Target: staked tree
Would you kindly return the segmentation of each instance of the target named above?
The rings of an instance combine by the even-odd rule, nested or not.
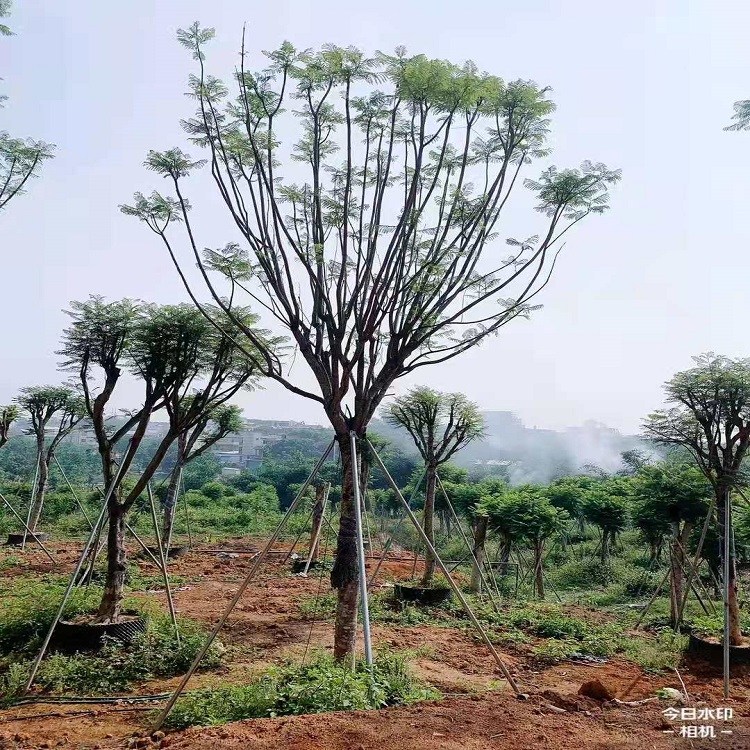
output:
[[[716,503],[721,543],[721,562],[725,563],[724,546],[726,525],[730,525],[728,565],[728,615],[731,645],[740,645],[742,641],[738,595],[738,583],[735,552],[731,531],[732,492],[748,483],[743,471],[743,465],[750,443],[750,359],[742,358],[735,359],[707,353],[694,357],[695,367],[675,374],[665,385],[666,399],[673,406],[650,414],[644,424],[645,433],[657,443],[682,446],[689,451],[711,486]]]
[[[79,376],[88,414],[91,418],[101,460],[104,484],[108,489],[107,571],[102,599],[97,614],[101,621],[116,621],[119,617],[123,597],[126,555],[124,536],[126,515],[145,489],[179,434],[190,430],[205,416],[201,406],[209,398],[205,393],[196,397],[185,409],[185,396],[204,373],[210,353],[215,353],[214,341],[218,331],[191,305],[147,305],[129,300],[106,302],[102,297],[90,297],[88,301],[71,303],[72,324],[64,332],[62,349],[63,367],[75,371]],[[109,425],[105,412],[125,371],[136,377],[142,388],[143,400],[141,406],[127,413],[120,425]],[[169,429],[155,446],[148,460],[131,482],[125,482],[153,414],[164,407],[169,416]],[[209,395],[217,405],[222,403],[219,387]]]
[[[6,131],[0,131],[0,211],[15,197],[23,193],[29,180],[36,176],[44,161],[53,157],[54,146],[45,142],[13,137]],[[7,17],[10,13],[11,4],[10,0],[0,0],[0,18]],[[14,34],[8,26],[0,23],[0,36],[10,36]],[[7,97],[0,95],[0,108]]]
[[[630,509],[631,484],[627,479],[618,477],[601,478],[592,484],[586,491],[583,501],[582,509],[585,520],[598,528],[601,532],[600,553],[600,559],[603,566],[608,562],[611,545],[615,542],[617,537],[627,526]]]
[[[11,427],[18,417],[19,414],[17,405],[7,405],[0,408],[0,449],[8,442]]]
[[[460,393],[445,394],[426,387],[417,387],[385,408],[383,417],[388,423],[404,428],[412,438],[424,463],[426,472],[425,477],[426,484],[423,517],[423,528],[431,544],[435,544],[434,522],[435,514],[436,485],[439,468],[446,463],[462,448],[484,435],[484,420],[477,406]],[[434,556],[428,548],[425,553],[425,569],[420,585],[429,586],[433,580],[436,563]]]
[[[683,596],[683,579],[689,540],[693,529],[705,518],[708,511],[707,497],[711,495],[711,488],[702,472],[692,463],[675,460],[642,465],[635,476],[635,487],[633,495],[636,502],[633,513],[635,524],[648,532],[654,533],[659,525],[665,525],[671,538],[670,561],[670,619],[672,627],[677,625]]]
[[[197,103],[197,115],[183,123],[191,140],[208,158],[196,161],[178,148],[148,154],[146,167],[167,179],[171,195],[137,193],[133,204],[122,209],[144,221],[164,244],[194,302],[199,301],[186,265],[198,265],[198,284],[204,284],[228,318],[234,317],[232,300],[249,296],[285,331],[316,382],[313,389],[287,371],[278,352],[266,351],[253,332],[245,329],[237,345],[261,351],[264,375],[321,406],[334,430],[340,451],[343,475],[339,533],[331,583],[338,592],[334,654],[340,661],[354,653],[358,592],[350,433],[363,444],[371,419],[395,380],[422,367],[438,364],[471,349],[515,319],[529,314],[550,277],[562,238],[580,221],[607,208],[609,187],[621,173],[588,161],[579,169],[546,168],[537,179],[523,179],[524,168],[547,153],[548,118],[554,108],[547,89],[528,81],[506,82],[467,63],[462,66],[397,49],[394,55],[367,56],[355,48],[327,45],[318,50],[298,50],[288,42],[267,54],[268,67],[251,74],[244,42],[232,90],[206,70],[205,49],[215,32],[196,24],[178,32],[178,40],[192,53],[198,72],[190,78],[190,92]],[[205,250],[189,208],[187,178],[206,163],[212,178],[227,210],[228,228],[242,240]],[[500,255],[496,242],[510,197],[523,184],[535,198],[541,226],[526,239],[509,239],[510,255]],[[190,261],[183,257],[172,229],[181,224]]]
[[[538,599],[545,598],[543,564],[544,548],[547,540],[562,529],[568,519],[567,513],[553,506],[546,495],[544,487],[533,485],[523,485],[516,488],[511,489],[500,495],[494,495],[483,498],[479,505],[478,514],[486,516],[489,521],[489,527],[502,535],[509,547],[524,541],[531,545],[534,558],[534,586]]]
[[[22,389],[16,401],[20,408],[29,415],[31,426],[27,433],[34,436],[36,441],[36,481],[30,501],[29,528],[35,532],[39,523],[49,482],[50,467],[61,442],[87,415],[84,403],[79,393],[67,386],[36,386]]]

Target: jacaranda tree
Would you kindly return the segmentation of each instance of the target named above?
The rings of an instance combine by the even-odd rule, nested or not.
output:
[[[191,52],[197,66],[189,87],[198,111],[182,125],[205,159],[194,159],[179,148],[149,152],[145,165],[168,182],[168,193],[137,194],[126,211],[141,218],[164,244],[195,303],[194,283],[204,284],[228,319],[241,298],[249,299],[290,336],[298,358],[306,363],[315,385],[291,375],[278,351],[267,351],[251,329],[236,340],[239,346],[260,350],[263,373],[292,392],[319,404],[333,427],[340,451],[343,476],[339,533],[331,583],[338,591],[334,652],[342,660],[354,651],[358,591],[350,434],[363,442],[371,419],[396,378],[456,357],[529,312],[550,277],[560,241],[576,223],[607,208],[609,187],[621,174],[597,163],[585,162],[580,169],[545,168],[534,180],[521,177],[532,162],[548,154],[549,115],[555,110],[547,89],[528,81],[506,82],[471,63],[457,65],[404,51],[369,57],[355,48],[326,45],[318,50],[298,50],[289,42],[266,54],[268,66],[253,73],[244,43],[230,87],[206,71],[205,50],[215,31],[195,24],[178,32],[178,40]],[[190,214],[188,178],[206,164],[227,212],[228,244],[205,249],[199,218]],[[533,194],[541,222],[525,239],[509,239],[510,254],[497,250],[504,209],[522,184]],[[184,256],[171,229],[181,223],[188,257]],[[197,265],[197,279],[188,269]]]

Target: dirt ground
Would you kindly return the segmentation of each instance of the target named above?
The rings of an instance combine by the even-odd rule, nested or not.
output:
[[[372,632],[376,646],[421,649],[414,671],[445,694],[442,700],[376,711],[346,712],[246,721],[214,728],[194,728],[149,740],[147,718],[160,703],[132,703],[124,695],[119,703],[87,704],[29,703],[0,712],[0,750],[27,750],[59,747],[86,750],[135,747],[167,747],[183,750],[229,748],[267,750],[418,750],[434,749],[547,748],[551,750],[631,750],[671,748],[750,749],[750,671],[734,676],[731,700],[723,700],[721,674],[687,660],[676,674],[650,675],[629,662],[614,659],[601,663],[566,662],[546,667],[533,660],[525,645],[500,654],[528,698],[519,701],[504,681],[487,648],[475,640],[469,631],[433,626],[400,627],[377,624]],[[305,619],[298,609],[299,600],[329,591],[326,578],[291,576],[281,554],[275,554],[247,590],[219,636],[234,652],[226,667],[193,677],[189,690],[221,681],[243,682],[255,669],[281,658],[301,658],[307,648],[332,648],[332,623]],[[173,574],[186,580],[174,593],[178,613],[212,626],[251,565],[256,544],[238,539],[218,545],[204,545],[170,564]],[[661,687],[681,688],[681,676],[693,707],[732,707],[734,720],[716,723],[716,740],[696,740],[679,737],[680,722],[668,723],[661,713],[665,705],[655,702],[629,706],[577,696],[580,684],[597,678],[620,700],[631,702],[649,698]],[[2,571],[2,576],[71,571],[77,551],[73,544],[49,544],[59,561],[56,570],[42,553],[26,552],[19,565]],[[154,695],[171,691],[180,679],[156,680],[137,686],[130,695]],[[407,562],[386,563],[381,580],[410,577],[412,565]],[[163,589],[139,593],[141,597],[166,606]],[[576,607],[575,615],[600,620],[601,612]],[[154,575],[157,567],[142,561],[142,572]]]

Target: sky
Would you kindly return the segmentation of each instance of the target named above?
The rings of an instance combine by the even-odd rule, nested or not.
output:
[[[527,425],[556,429],[593,419],[633,434],[646,414],[663,404],[662,385],[674,372],[691,366],[691,356],[706,351],[750,357],[741,310],[750,264],[750,225],[746,220],[750,177],[750,133],[724,132],[736,100],[750,97],[749,4],[741,0],[635,0],[629,3],[603,3],[597,0],[431,0],[380,0],[376,3],[287,0],[268,2],[175,0],[116,2],[16,0],[7,23],[17,35],[0,41],[0,92],[10,97],[0,115],[0,129],[56,143],[56,155],[28,191],[0,213],[1,301],[0,404],[11,400],[22,386],[60,382],[56,354],[68,302],[93,293],[168,303],[187,299],[158,239],[117,209],[137,190],[148,192],[161,186],[142,166],[147,150],[186,144],[178,121],[193,114],[184,92],[193,61],[175,41],[176,30],[195,21],[217,28],[208,63],[212,71],[225,78],[235,64],[243,22],[255,57],[287,39],[303,49],[331,42],[374,52],[404,44],[410,52],[462,62],[467,59],[507,80],[524,77],[552,87],[557,109],[552,121],[552,163],[572,167],[589,158],[623,170],[622,182],[613,189],[609,213],[583,221],[570,235],[551,282],[530,321],[515,321],[479,348],[397,384],[394,394],[416,384],[465,393],[484,409],[515,411]],[[326,421],[317,405],[272,386],[239,399],[247,417]],[[204,209],[203,237],[215,247],[227,241],[227,221],[210,189],[196,195]],[[528,211],[512,214],[508,235],[525,237],[538,218]],[[120,407],[138,399],[136,384],[127,384]]]

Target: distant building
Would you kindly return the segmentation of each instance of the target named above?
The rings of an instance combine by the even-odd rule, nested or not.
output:
[[[320,430],[319,426],[291,420],[268,420],[244,419],[245,428],[241,431],[227,436],[218,442],[211,448],[211,452],[220,462],[225,467],[239,469],[255,469],[262,463],[264,452],[267,446],[285,439],[290,430]]]

